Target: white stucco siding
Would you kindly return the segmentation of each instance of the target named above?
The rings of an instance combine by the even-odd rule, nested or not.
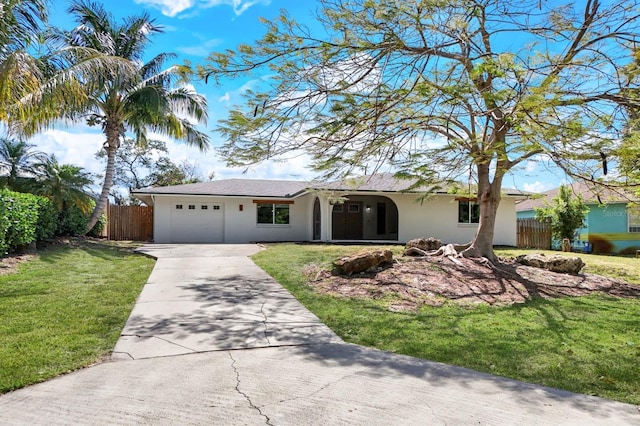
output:
[[[398,240],[403,243],[411,239],[421,237],[435,237],[446,243],[458,243],[463,244],[472,240],[477,231],[477,224],[458,224],[458,203],[454,196],[442,195],[433,196],[422,203],[416,200],[417,196],[410,194],[392,194],[387,196],[395,202],[398,208],[399,219]],[[494,239],[494,245],[516,245],[516,227],[515,202],[514,198],[503,198],[498,209]]]
[[[243,198],[176,196],[156,196],[154,212],[154,239],[155,243],[188,242],[245,243],[259,241],[302,241],[311,239],[311,217],[309,213],[309,203],[313,201],[310,197],[303,197],[292,200],[294,204],[289,204],[289,213],[290,223],[286,225],[275,225],[257,224],[257,205],[252,198]],[[211,206],[206,210],[212,213],[210,222],[203,217],[201,209],[202,204]],[[217,213],[222,212],[221,222],[213,214],[212,206],[219,206]],[[195,212],[187,209],[190,204],[195,206]],[[176,210],[176,204],[183,205],[181,211]],[[185,218],[182,223],[179,218]],[[198,215],[189,215],[196,212]]]

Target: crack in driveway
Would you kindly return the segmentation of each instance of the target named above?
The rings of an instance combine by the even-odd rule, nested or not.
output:
[[[231,353],[232,352],[227,352],[229,357],[232,361],[231,366],[235,373],[236,377],[236,384],[235,389],[237,393],[241,395],[248,401],[249,407],[257,411],[261,416],[265,418],[265,423],[270,426],[273,426],[270,419],[267,415],[262,412],[261,408],[255,405],[247,394],[240,390],[240,385],[241,383],[239,370],[235,366],[236,362]]]
[[[266,303],[266,301],[264,301],[261,306],[260,311],[264,319],[263,321],[264,329],[264,336],[266,341],[269,346],[271,345],[268,334],[268,318],[264,311],[264,306]]]

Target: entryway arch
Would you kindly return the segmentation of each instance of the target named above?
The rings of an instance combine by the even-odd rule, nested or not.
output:
[[[344,195],[344,203],[332,205],[332,240],[398,240],[398,208],[394,201],[387,197],[375,195]]]

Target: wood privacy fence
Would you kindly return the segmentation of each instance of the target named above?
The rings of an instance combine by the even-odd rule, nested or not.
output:
[[[551,249],[551,226],[549,221],[541,221],[531,218],[526,219],[517,219],[517,247],[520,248]]]
[[[124,240],[149,241],[153,239],[153,207],[143,206],[130,206],[108,205],[107,214],[108,223],[106,227],[106,237],[110,240]]]

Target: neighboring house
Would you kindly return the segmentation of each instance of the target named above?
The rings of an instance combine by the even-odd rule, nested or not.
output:
[[[159,243],[241,243],[261,241],[376,241],[402,242],[419,237],[434,237],[446,242],[466,243],[472,240],[477,230],[479,215],[478,205],[473,199],[458,197],[445,191],[437,192],[422,203],[418,199],[425,191],[402,192],[412,183],[405,180],[398,180],[388,173],[369,177],[328,183],[268,180],[232,179],[166,187],[146,188],[134,191],[133,195],[148,205],[154,206],[154,242]],[[494,244],[512,246],[516,245],[516,223],[515,202],[526,197],[520,190],[505,190],[497,215]]]
[[[583,242],[590,242],[594,253],[609,254],[635,254],[636,250],[640,250],[640,208],[629,203],[629,198],[619,193],[602,188],[595,188],[584,183],[574,183],[569,185],[575,194],[580,194],[590,209],[585,222],[586,226],[578,231],[579,244]],[[524,200],[516,204],[517,218],[534,218],[536,213],[534,209],[542,207],[558,195],[559,187],[541,194],[542,198]]]

